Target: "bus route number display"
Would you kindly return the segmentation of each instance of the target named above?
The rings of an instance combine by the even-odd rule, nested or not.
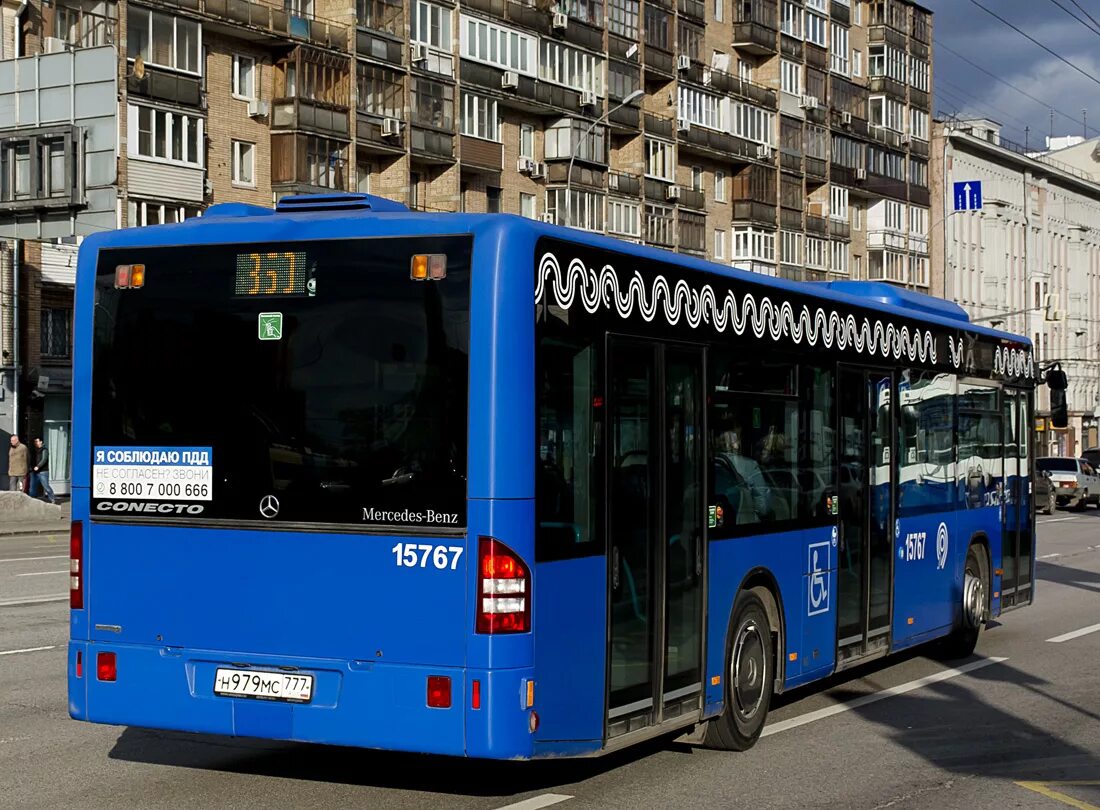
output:
[[[235,295],[249,297],[289,296],[312,295],[315,289],[304,251],[296,252],[278,252],[238,254],[236,260]]]

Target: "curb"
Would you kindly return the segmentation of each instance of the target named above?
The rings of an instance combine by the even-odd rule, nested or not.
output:
[[[68,533],[68,522],[60,522],[59,526],[55,528],[38,524],[21,528],[0,528],[0,539],[7,537],[20,536]]]

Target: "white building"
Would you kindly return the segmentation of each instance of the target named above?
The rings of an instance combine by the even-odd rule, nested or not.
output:
[[[1100,184],[1088,173],[1048,155],[1029,155],[1025,148],[1001,138],[999,124],[988,120],[935,122],[932,142],[933,210],[932,291],[962,305],[975,320],[1032,337],[1040,363],[1060,361],[1069,378],[1070,425],[1067,431],[1050,431],[1045,419],[1036,419],[1040,454],[1076,454],[1098,444],[1097,417],[1100,406]],[[954,183],[982,183],[982,210],[955,212]],[[1048,406],[1044,388],[1036,404],[1040,418]]]

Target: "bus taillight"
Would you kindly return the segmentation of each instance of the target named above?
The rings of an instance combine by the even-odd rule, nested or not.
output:
[[[72,521],[70,535],[70,608],[76,610],[83,609],[83,534],[81,521]]]
[[[493,538],[481,537],[479,541],[478,580],[478,595],[480,602],[476,625],[477,633],[497,634],[526,632],[530,630],[530,572],[521,558],[501,542]]]

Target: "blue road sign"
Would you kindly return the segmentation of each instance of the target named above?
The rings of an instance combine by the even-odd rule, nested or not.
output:
[[[963,181],[954,183],[954,211],[978,210],[982,209],[982,181]]]

